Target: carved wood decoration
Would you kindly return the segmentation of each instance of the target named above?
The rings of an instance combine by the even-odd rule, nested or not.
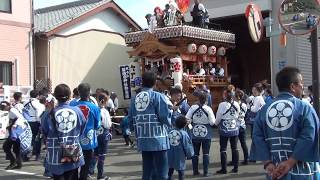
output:
[[[170,55],[175,55],[179,52],[176,46],[168,46],[160,42],[159,41],[155,36],[150,33],[147,33],[144,40],[132,51],[128,51],[129,56],[131,57],[135,56],[138,57],[157,58],[158,58]]]

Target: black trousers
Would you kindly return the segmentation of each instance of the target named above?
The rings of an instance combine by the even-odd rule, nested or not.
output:
[[[220,137],[220,147],[221,165],[221,169],[226,171],[227,169],[227,144],[229,139],[230,139],[230,143],[232,151],[232,161],[235,170],[238,170],[239,158],[239,153],[237,148],[238,136],[227,137],[221,136]]]
[[[32,132],[32,144],[33,148],[32,151],[32,155],[34,155],[39,156],[41,151],[41,141],[39,133],[40,127],[40,123],[38,122],[29,122],[30,127]]]
[[[248,161],[248,148],[246,142],[246,129],[242,128],[240,128],[239,131],[239,137],[238,135],[240,143],[242,148],[244,157],[244,161]]]
[[[89,172],[89,167],[90,169],[91,162],[94,157],[94,151],[93,149],[91,150],[83,150],[84,159],[85,163],[82,167],[81,165],[80,178],[80,180],[87,180]]]
[[[12,164],[16,163],[19,167],[20,166],[22,165],[21,160],[20,146],[20,142],[11,140],[9,137],[4,143],[3,145],[3,149],[6,154],[6,156],[10,161],[11,165]],[[12,152],[12,150],[15,154],[15,157]]]
[[[78,168],[65,172],[63,173],[65,174],[59,175],[53,175],[53,179],[56,180],[78,180]]]
[[[125,140],[126,145],[128,145],[130,144],[128,143],[133,144],[133,142],[130,137],[129,135],[123,135],[123,136]]]

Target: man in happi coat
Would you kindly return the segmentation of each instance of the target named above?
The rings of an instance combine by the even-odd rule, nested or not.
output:
[[[170,147],[167,130],[171,125],[171,119],[172,111],[166,97],[162,94],[153,90],[156,82],[156,75],[151,72],[145,72],[142,77],[142,89],[131,101],[128,118],[130,127],[135,130],[135,134],[137,139],[137,150],[142,152],[143,175],[142,180],[166,180],[168,177],[168,162],[167,151]]]
[[[315,180],[320,179],[319,172],[319,154],[318,150],[319,146],[318,142],[319,128],[319,120],[315,111],[312,106],[299,99],[302,95],[303,91],[303,81],[301,73],[298,69],[291,67],[287,67],[280,71],[276,77],[276,81],[280,94],[271,102],[265,105],[257,115],[255,119],[253,134],[253,139],[255,146],[252,147],[251,154],[251,159],[259,161],[263,161],[267,175],[267,179],[298,180]]]

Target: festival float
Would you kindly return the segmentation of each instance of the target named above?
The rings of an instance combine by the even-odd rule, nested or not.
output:
[[[159,7],[155,8],[154,16],[150,14],[146,15],[148,21],[149,28],[143,31],[131,32],[125,34],[125,41],[128,47],[133,48],[128,53],[130,58],[136,59],[129,65],[130,73],[131,89],[135,90],[141,87],[141,74],[147,71],[152,71],[157,74],[159,82],[156,87],[161,91],[166,91],[178,84],[183,87],[183,92],[186,94],[190,104],[194,101],[195,97],[192,95],[196,87],[205,85],[212,95],[214,103],[212,109],[217,108],[218,103],[222,101],[222,91],[230,83],[230,78],[228,75],[228,60],[226,56],[227,49],[235,47],[235,35],[226,31],[207,29],[205,21],[189,23],[184,22],[183,15],[188,9],[184,7],[189,7],[189,0],[177,1],[177,5],[173,2],[167,5],[165,10],[162,13]],[[219,64],[224,71],[224,76],[216,76],[207,69],[209,64]],[[199,68],[207,70],[205,74],[199,74]],[[200,14],[204,19],[206,15]]]

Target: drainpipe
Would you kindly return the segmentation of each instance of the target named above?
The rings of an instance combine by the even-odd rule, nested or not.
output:
[[[34,26],[33,9],[34,8],[33,4],[33,0],[30,0],[31,6],[30,4],[31,12],[30,16],[31,20],[31,26],[29,34],[29,64],[30,62],[29,71],[29,83],[32,88],[34,87],[34,74],[35,76],[34,69],[34,59],[35,61],[34,54],[34,43],[33,38],[34,32],[33,34]]]
[[[20,78],[19,80],[20,75],[19,70],[20,70],[19,65],[20,67],[19,62],[19,58],[17,57],[15,57],[14,64],[15,64],[16,78],[16,86],[19,86],[20,84]]]

